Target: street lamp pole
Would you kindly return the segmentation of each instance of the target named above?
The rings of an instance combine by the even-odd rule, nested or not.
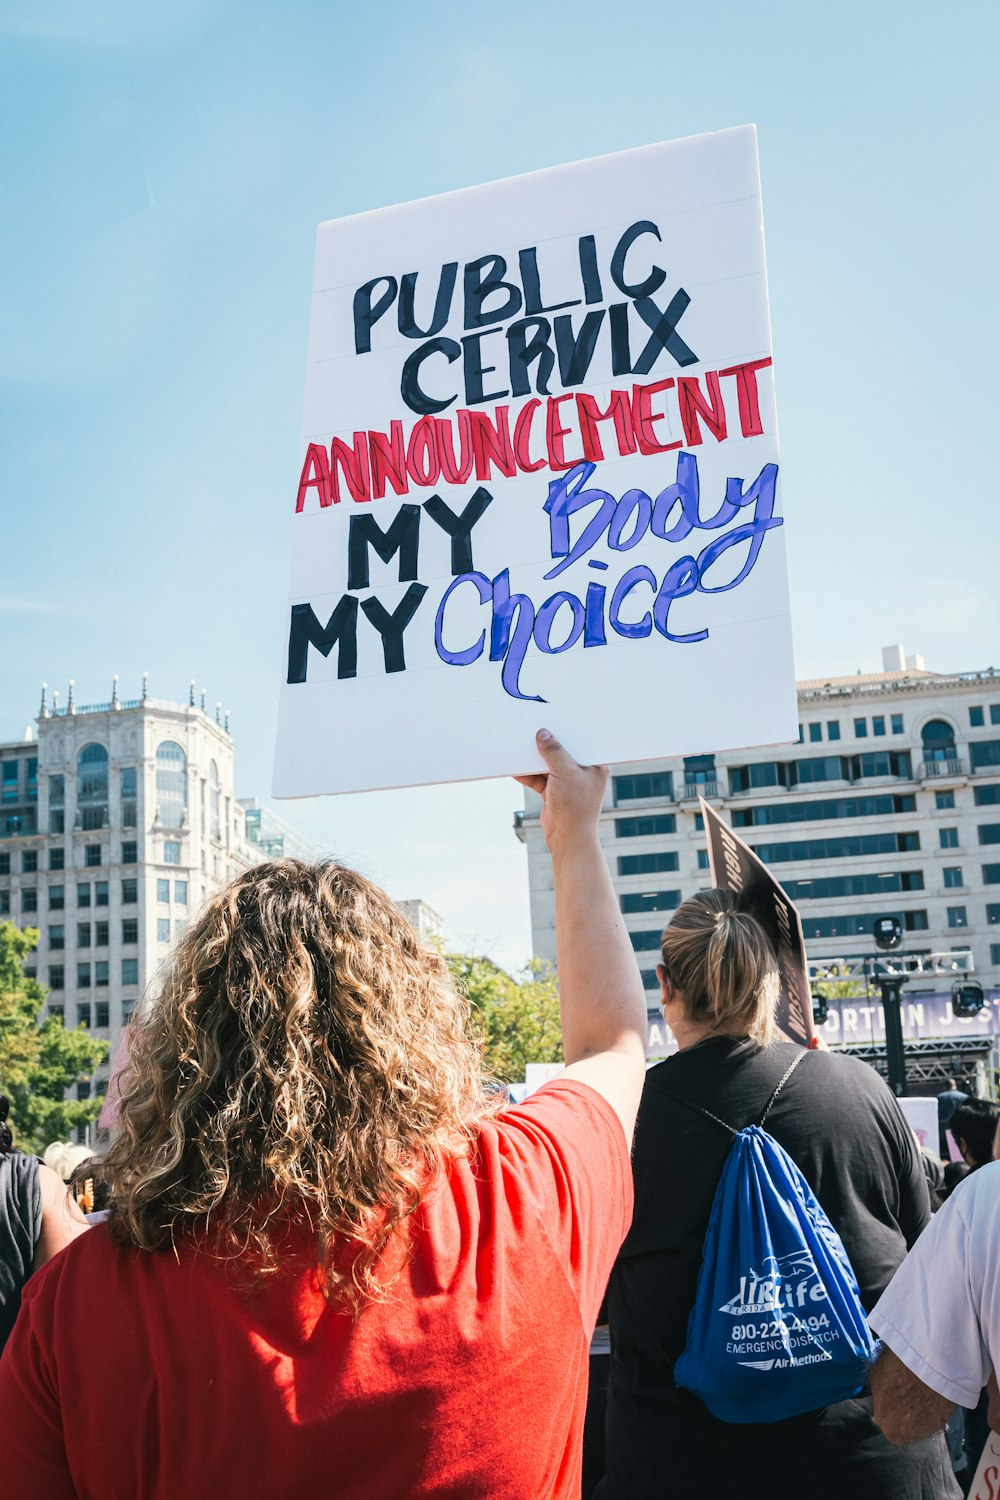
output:
[[[901,1010],[902,988],[906,981],[905,976],[877,974],[875,979],[879,986],[884,1015],[886,1042],[886,1055],[889,1086],[897,1097],[906,1097],[908,1093]]]

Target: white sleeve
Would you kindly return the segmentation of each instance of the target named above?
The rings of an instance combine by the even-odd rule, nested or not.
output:
[[[982,1317],[984,1293],[988,1293],[983,1251],[988,1249],[996,1213],[988,1211],[989,1224],[974,1222],[978,1187],[986,1186],[971,1179],[950,1198],[919,1237],[869,1316],[869,1323],[881,1339],[916,1377],[941,1396],[965,1408],[974,1408],[992,1369]],[[998,1180],[991,1172],[992,1186],[1000,1188]],[[973,1178],[983,1177],[987,1170],[983,1167]]]

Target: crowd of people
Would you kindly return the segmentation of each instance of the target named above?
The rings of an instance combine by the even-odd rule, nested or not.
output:
[[[722,891],[704,891],[681,905],[664,931],[658,975],[661,1003],[679,1052],[645,1072],[645,996],[597,833],[607,770],[581,766],[546,732],[539,735],[546,773],[523,780],[539,793],[554,882],[565,1069],[516,1107],[484,1072],[467,1005],[437,951],[424,947],[381,890],[345,866],[280,860],[249,869],[211,899],[181,938],[153,1002],[132,1024],[115,1137],[102,1161],[42,1163],[17,1151],[0,1121],[0,1391],[3,1494],[31,1499],[283,1496],[642,1500],[649,1498],[948,1500],[961,1494],[975,1433],[957,1439],[956,1409],[992,1418],[1000,1326],[992,1273],[1000,1208],[1000,1164],[992,1163],[999,1107],[946,1089],[940,1109],[969,1180],[940,1182],[881,1076],[857,1059],[790,1043],[775,1030],[776,958],[753,914]],[[767,1421],[749,1402],[730,1421],[712,1413],[683,1376],[719,1187],[734,1138],[759,1142],[790,1162],[789,1191],[839,1264],[882,1344],[875,1363],[834,1402]],[[833,1305],[814,1264],[746,1265],[731,1290],[736,1333],[754,1351],[767,1308],[786,1341],[785,1374],[820,1360]]]

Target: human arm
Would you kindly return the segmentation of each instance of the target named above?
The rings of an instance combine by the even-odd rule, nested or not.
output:
[[[632,1135],[645,1073],[646,1008],[639,972],[599,840],[598,821],[608,774],[606,767],[580,767],[551,734],[543,729],[536,738],[547,772],[517,779],[543,797],[541,824],[553,860],[559,983],[566,1076],[586,1083],[605,1098],[619,1118],[628,1141]]]
[[[871,1376],[875,1420],[891,1441],[904,1444],[939,1428],[955,1405],[974,1408],[993,1365],[986,1337],[995,1324],[993,1249],[995,1237],[1000,1166],[981,1169],[993,1177],[963,1187],[936,1215],[903,1262],[870,1315],[869,1322],[886,1346]]]
[[[887,1439],[894,1444],[905,1445],[926,1437],[943,1428],[955,1409],[956,1403],[946,1399],[916,1376],[889,1347],[884,1346],[871,1372],[870,1381],[875,1421]]]
[[[39,1184],[41,1192],[41,1230],[35,1249],[32,1270],[36,1271],[69,1243],[89,1228],[87,1221],[79,1207],[56,1172],[42,1164],[39,1168]]]

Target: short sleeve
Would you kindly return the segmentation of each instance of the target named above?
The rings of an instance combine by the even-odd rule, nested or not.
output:
[[[983,1235],[975,1233],[969,1221],[969,1210],[974,1210],[975,1197],[964,1187],[949,1199],[917,1241],[870,1314],[869,1321],[876,1333],[918,1379],[945,1399],[967,1408],[974,1408],[989,1377],[992,1362],[982,1328],[981,1301],[985,1268],[975,1250]]]
[[[77,1493],[68,1464],[58,1398],[48,1366],[52,1340],[46,1338],[40,1325],[45,1307],[51,1307],[51,1297],[43,1300],[35,1295],[39,1283],[34,1282],[26,1288],[18,1321],[0,1359],[0,1409],[3,1413],[2,1466],[5,1493],[14,1496],[32,1496],[36,1500],[75,1500]],[[38,1274],[40,1283],[49,1267]]]
[[[586,1328],[593,1329],[611,1269],[632,1219],[633,1191],[628,1145],[619,1118],[599,1093],[580,1081],[554,1079],[498,1120],[503,1151],[517,1161],[519,1173],[574,1293]]]

